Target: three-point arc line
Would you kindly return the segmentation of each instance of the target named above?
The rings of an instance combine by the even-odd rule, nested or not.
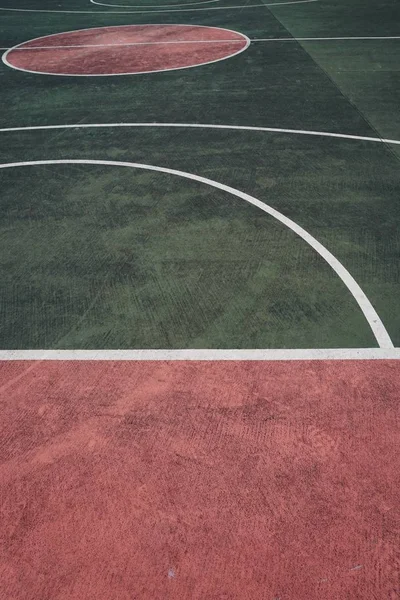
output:
[[[31,166],[73,164],[112,166],[134,168],[165,173],[182,177],[190,180],[197,181],[226,192],[241,199],[257,207],[279,221],[294,232],[313,248],[330,266],[340,278],[355,299],[364,315],[380,347],[386,349],[393,348],[393,344],[388,333],[373,306],[359,285],[348,271],[333,254],[304,229],[296,223],[272,207],[250,195],[225,184],[194,174],[170,168],[131,162],[126,162],[103,160],[73,159],[26,161],[20,162],[0,164],[0,169]]]

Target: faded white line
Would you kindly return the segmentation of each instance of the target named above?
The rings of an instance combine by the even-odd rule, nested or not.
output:
[[[71,159],[28,161],[0,164],[0,169],[44,165],[73,164],[112,166],[134,168],[165,173],[200,182],[238,197],[255,206],[276,219],[290,229],[300,237],[316,251],[330,266],[339,277],[357,302],[367,321],[378,343],[381,348],[393,348],[393,344],[388,333],[373,306],[357,282],[345,267],[335,258],[333,254],[329,251],[309,233],[295,222],[265,203],[246,193],[211,179],[190,173],[174,169],[138,163],[103,160]]]
[[[400,349],[363,348],[361,349],[267,349],[263,350],[233,349],[197,349],[175,350],[162,349],[150,350],[15,350],[0,350],[0,361],[284,361],[333,360],[400,360]]]
[[[200,5],[218,2],[221,0],[203,0],[205,1],[192,2],[177,4],[155,5],[150,5],[149,8],[164,8],[175,7],[195,5]],[[134,6],[115,4],[110,4],[94,1],[96,0],[90,0],[91,4],[102,6],[114,8],[141,8],[141,5],[132,5]]]
[[[300,130],[285,128],[280,128],[249,126],[242,126],[215,124],[181,123],[155,123],[104,123],[98,124],[94,123],[84,124],[80,123],[74,124],[51,125],[28,126],[0,128],[0,133],[24,131],[31,131],[69,129],[103,128],[140,127],[190,128],[245,131],[263,132],[300,135],[344,139],[358,141],[365,141],[377,143],[400,145],[400,140],[338,133],[308,130]]]
[[[161,41],[108,44],[94,44],[62,45],[26,47],[14,47],[15,50],[31,50],[54,49],[77,48],[96,48],[119,47],[145,45],[174,44],[186,43],[190,44],[205,43],[241,43],[243,40],[225,39],[218,40],[175,40]],[[293,37],[289,38],[249,38],[251,43],[256,42],[290,42],[313,41],[327,41],[358,40],[400,40],[400,36],[366,36],[364,37],[343,37],[317,38],[297,38]],[[11,50],[11,47],[1,47],[1,51]]]
[[[349,36],[345,37],[308,37],[300,38],[296,37],[280,38],[261,38],[251,39],[251,42],[283,42],[316,41],[330,41],[363,40],[399,40],[400,36]]]
[[[62,45],[40,46],[23,46],[23,44],[29,43],[33,40],[26,42],[22,42],[22,47],[21,45],[10,48],[0,48],[0,50],[18,51],[35,50],[67,49],[88,48],[105,48],[139,46],[173,44],[197,44],[212,43],[216,44],[223,43],[238,43],[243,44],[243,39],[224,39],[220,40],[217,39],[213,40],[173,40],[163,41],[141,42],[134,42],[111,44],[90,44]],[[42,36],[46,38],[51,36]]]
[[[285,5],[304,4],[316,2],[320,0],[296,0],[269,4],[248,4],[236,6],[214,7],[195,8],[158,10],[113,11],[85,11],[63,10],[26,9],[10,8],[6,8],[0,7],[0,11],[28,12],[41,13],[51,13],[74,14],[88,14],[92,15],[101,14],[106,14],[110,15],[115,14],[123,14],[162,13],[178,12],[220,10],[243,9],[258,7],[260,8],[269,6],[273,7]]]

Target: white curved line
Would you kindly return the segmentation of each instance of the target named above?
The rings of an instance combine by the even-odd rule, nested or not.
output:
[[[296,223],[265,203],[246,193],[211,179],[190,173],[174,169],[138,163],[103,160],[71,159],[29,161],[0,164],[0,169],[19,167],[45,165],[68,164],[101,165],[134,168],[165,173],[202,183],[226,192],[247,202],[273,217],[293,231],[315,250],[330,266],[341,279],[358,304],[366,319],[375,337],[380,348],[394,348],[393,344],[383,324],[374,308],[361,288],[346,268],[326,248],[304,229]]]
[[[87,11],[65,10],[26,9],[8,8],[0,7],[0,11],[28,12],[43,13],[81,14],[88,14],[92,15],[97,14],[140,14],[145,13],[176,12],[198,11],[215,10],[242,9],[247,8],[275,6],[310,3],[320,1],[318,0],[293,0],[267,4],[248,4],[237,6],[213,7],[180,9],[164,10],[146,10],[124,11]]]
[[[221,0],[204,0],[206,1],[191,2],[179,4],[157,5],[152,5],[148,8],[165,8],[181,6],[197,5],[202,4],[200,5],[211,3],[219,2]],[[140,5],[136,5],[130,6],[129,5],[109,4],[98,2],[94,0],[90,0],[91,3],[95,5],[110,7],[115,8],[140,8]]]
[[[183,128],[217,129],[224,130],[265,132],[303,135],[310,136],[323,137],[361,141],[367,141],[377,143],[400,145],[400,140],[356,135],[308,130],[300,130],[285,128],[280,128],[249,126],[242,126],[215,124],[181,123],[162,123],[155,122],[151,123],[103,123],[99,124],[93,123],[83,124],[85,123],[69,124],[28,126],[0,128],[0,133],[24,131],[32,131],[64,129],[108,128],[133,127],[141,127],[145,128],[150,127]]]
[[[138,75],[187,69],[211,64],[232,58],[245,51],[250,46],[250,39],[243,33],[225,28],[213,26],[182,24],[147,24],[139,25],[136,24],[132,25],[123,25],[86,28],[58,33],[42,36],[25,41],[7,50],[1,57],[2,62],[7,66],[15,70],[28,73],[66,77],[108,77],[117,76]],[[57,73],[37,71],[30,70],[15,66],[7,60],[8,54],[16,50],[23,49],[24,44],[40,40],[72,33],[87,31],[91,31],[132,27],[156,27],[158,26],[185,27],[198,28],[215,29],[224,32],[234,33],[238,35],[242,36],[243,40],[237,40],[246,42],[244,47],[227,56],[210,61],[193,64],[192,65],[146,71],[139,71],[119,73],[83,74],[63,73]]]

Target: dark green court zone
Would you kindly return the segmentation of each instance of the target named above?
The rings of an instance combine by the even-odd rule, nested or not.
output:
[[[83,11],[74,13],[0,11],[0,45],[5,49],[34,38],[59,32],[102,26],[146,23],[193,24],[227,28],[243,33],[254,40],[246,51],[230,59],[185,70],[117,77],[63,77],[26,73],[0,65],[0,128],[77,124],[73,129],[0,131],[0,164],[72,160],[128,162],[172,169],[211,180],[216,186],[178,175],[118,165],[70,164],[31,165],[0,169],[1,234],[0,239],[0,345],[2,349],[91,348],[327,348],[376,347],[378,343],[352,292],[325,259],[293,230],[259,208],[218,187],[220,183],[252,196],[291,220],[324,246],[350,273],[376,311],[396,347],[400,342],[399,224],[400,208],[399,162],[400,145],[356,139],[344,139],[283,132],[189,128],[188,123],[301,130],[400,140],[400,40],[386,38],[400,35],[400,5],[397,1],[325,0],[301,4],[252,7],[239,0],[229,0],[192,7],[200,10],[155,12],[154,5],[178,4],[178,0],[121,0],[113,3],[141,7],[151,12],[111,13],[115,9],[93,5],[87,0],[0,0],[0,8]],[[179,124],[183,127],[80,127],[86,124]],[[291,38],[373,37],[385,39],[297,41]]]

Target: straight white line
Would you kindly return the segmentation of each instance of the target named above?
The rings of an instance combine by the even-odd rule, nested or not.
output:
[[[350,273],[330,251],[298,224],[267,204],[246,193],[211,179],[179,170],[139,163],[104,160],[70,159],[60,159],[56,160],[26,161],[21,162],[0,164],[0,169],[31,166],[46,165],[75,164],[112,166],[134,168],[165,173],[200,182],[233,195],[255,206],[276,219],[295,233],[314,249],[329,265],[339,277],[357,302],[367,321],[378,343],[381,348],[393,348],[393,344],[388,333],[373,306],[361,288]]]
[[[197,11],[223,10],[240,9],[259,7],[273,7],[285,5],[303,4],[317,2],[320,0],[293,0],[295,1],[290,1],[268,4],[248,4],[237,6],[214,7],[196,8],[157,10],[114,11],[100,11],[96,10],[88,11],[60,10],[29,9],[5,8],[0,7],[0,11],[30,12],[39,13],[51,13],[74,14],[91,14],[89,15],[106,14],[110,15],[115,14],[124,14],[161,13]]]
[[[150,45],[177,44],[187,44],[210,43],[243,43],[243,37],[242,39],[206,40],[177,40],[161,41],[121,43],[113,44],[88,44],[66,45],[36,46],[20,46],[9,48],[0,48],[0,50],[13,50],[17,51],[34,50],[53,49],[88,48],[99,48],[118,47]]]
[[[14,47],[13,50],[32,50],[53,49],[76,48],[84,48],[97,47],[101,48],[112,47],[119,47],[143,45],[175,44],[186,43],[190,44],[205,43],[241,43],[243,40],[235,39],[223,39],[219,40],[176,40],[162,41],[122,43],[112,44],[94,44],[62,45],[26,47]],[[400,40],[400,36],[367,36],[363,37],[356,37],[304,38],[260,38],[250,39],[250,42],[289,42],[312,41],[326,41],[357,40]],[[3,51],[10,50],[10,47],[2,47],[0,50]]]
[[[385,349],[377,348],[362,348],[360,349],[267,349],[263,350],[241,349],[202,349],[168,350],[163,349],[149,350],[0,350],[0,361],[293,361],[328,360],[400,360],[400,348]]]
[[[242,126],[215,124],[203,124],[193,123],[189,124],[181,123],[107,123],[97,124],[93,123],[85,124],[80,123],[74,124],[28,126],[0,128],[0,133],[27,131],[54,130],[61,129],[79,129],[94,128],[147,127],[186,128],[213,129],[240,131],[249,131],[290,134],[345,139],[359,141],[365,141],[377,143],[400,145],[400,140],[365,136],[308,130],[300,130],[284,128],[280,128],[249,126]]]
[[[400,36],[359,36],[353,37],[350,36],[346,37],[310,37],[300,38],[296,37],[280,38],[263,38],[251,39],[251,42],[285,42],[308,41],[328,41],[361,40],[399,40]]]

